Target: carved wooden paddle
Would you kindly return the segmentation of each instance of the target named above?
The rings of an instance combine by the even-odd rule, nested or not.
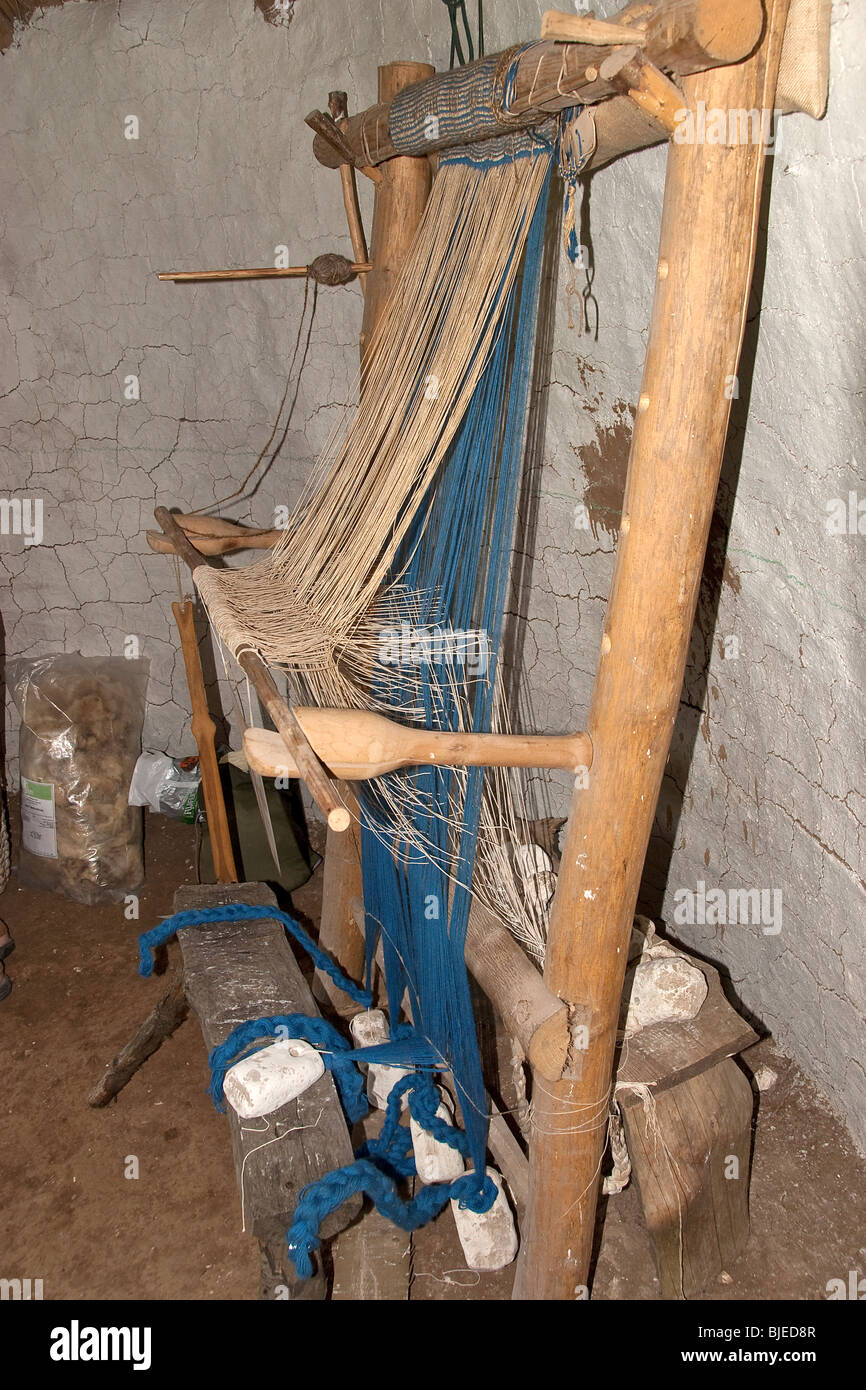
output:
[[[335,776],[348,780],[362,780],[413,765],[550,767],[571,770],[590,767],[593,747],[587,734],[580,732],[567,735],[526,735],[436,732],[401,725],[370,711],[297,707],[294,712],[316,754]],[[256,728],[245,730],[242,743],[250,768],[266,776],[297,776],[296,770],[278,733]]]

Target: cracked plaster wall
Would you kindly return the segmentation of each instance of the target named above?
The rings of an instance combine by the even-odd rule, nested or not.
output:
[[[168,603],[177,593],[172,561],[150,555],[143,538],[157,500],[191,510],[233,490],[267,439],[282,394],[304,294],[299,283],[172,286],[155,281],[156,269],[271,263],[280,243],[300,262],[327,250],[349,251],[338,180],[315,165],[302,115],[344,86],[354,111],[374,99],[377,62],[398,56],[448,63],[442,0],[382,0],[377,6],[298,0],[289,27],[270,29],[248,0],[121,0],[47,10],[0,60],[7,98],[0,113],[3,313],[0,319],[0,433],[4,496],[44,498],[44,544],[27,548],[17,536],[0,536],[7,654],[122,652],[125,635],[136,634],[152,664],[146,746],[190,750],[186,688]],[[760,320],[756,300],[677,730],[651,847],[643,903],[685,941],[728,970],[741,1000],[803,1066],[866,1144],[864,881],[862,536],[827,533],[827,502],[862,493],[862,148],[857,92],[862,88],[863,10],[834,5],[830,115],[822,122],[786,117],[774,156]],[[664,151],[651,149],[595,176],[588,209],[598,316],[598,340],[569,327],[562,273],[547,394],[548,422],[523,643],[524,683],[539,727],[568,729],[585,721],[616,542],[624,471],[646,340],[662,194]],[[321,292],[295,409],[280,457],[254,498],[225,513],[264,526],[293,498],[329,433],[355,398],[361,298],[357,289]],[[758,925],[674,925],[677,890],[720,887],[781,890],[782,930],[769,935]],[[540,2],[505,0],[487,8],[488,51],[537,34]],[[567,786],[553,782],[549,808],[565,813]],[[124,378],[139,376],[141,400],[124,400]],[[124,118],[138,115],[140,139],[124,139]]]

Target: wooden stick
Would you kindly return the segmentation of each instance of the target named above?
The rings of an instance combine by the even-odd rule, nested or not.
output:
[[[523,1150],[496,1105],[488,1095],[487,1099],[489,1118],[487,1146],[499,1170],[505,1178],[517,1210],[518,1220],[522,1223],[528,1199],[529,1164]]]
[[[186,534],[194,537],[196,550],[202,555],[220,555],[250,549],[269,549],[276,545],[284,533],[278,528],[253,528],[216,516],[198,513],[188,514],[172,513],[172,518]],[[171,539],[163,533],[147,530],[146,537],[149,547],[157,553],[177,553]]]
[[[157,273],[157,278],[162,281],[192,282],[237,281],[243,280],[289,278],[305,278],[309,273],[309,266],[296,266],[284,268],[268,267],[203,271],[165,272]],[[372,268],[365,256],[358,261],[350,263],[352,271],[359,275],[367,272]]]
[[[580,732],[568,735],[509,735],[490,733],[456,733],[407,727],[371,711],[296,707],[295,715],[320,760],[338,777],[350,781],[367,780],[404,767],[423,765],[557,768],[574,771],[591,767],[592,747],[588,736]],[[285,747],[278,735],[266,729],[252,728],[244,732],[243,747],[250,767],[264,777],[298,776],[293,765],[287,764]]]
[[[234,857],[214,741],[216,726],[209,712],[194,621],[195,604],[189,601],[182,603],[172,602],[172,610],[178,627],[192,709],[192,731],[198,750],[206,812],[216,879],[218,883],[238,882],[238,877]]]
[[[360,211],[354,167],[349,163],[339,165],[344,204],[352,247],[357,262],[368,262],[368,251]],[[335,121],[342,127],[342,122],[347,119],[347,93],[342,91],[329,92],[329,110]],[[360,274],[359,279],[362,294],[366,294],[366,274]]]
[[[763,23],[762,0],[657,0],[623,10],[615,24],[634,18],[646,29],[641,48],[646,59],[662,70],[682,75],[738,62],[748,56],[760,37]],[[503,133],[517,125],[531,126],[539,121],[539,107],[547,113],[572,105],[577,100],[596,102],[617,92],[615,86],[599,74],[587,78],[587,68],[599,69],[604,59],[616,51],[617,44],[575,44],[573,48],[548,40],[527,46],[518,57],[509,114],[512,120]],[[380,98],[377,105],[348,119],[342,132],[343,142],[355,163],[364,156],[378,165],[393,158],[397,152],[389,134],[390,98]],[[329,141],[318,138],[313,142],[316,159],[330,167],[336,167],[346,155],[338,155]],[[472,64],[460,69],[459,82],[464,82]]]
[[[352,816],[336,796],[327,773],[318,760],[291,710],[282,699],[270,672],[260,657],[251,650],[239,655],[238,663],[250,678],[263,704],[279,730],[289,753],[308,789],[333,830],[340,833],[348,828]],[[154,513],[156,521],[173,542],[176,551],[193,571],[210,562],[194,547],[166,507],[158,506]]]
[[[178,969],[173,975],[165,992],[152,1011],[117,1055],[109,1062],[100,1078],[87,1097],[88,1105],[95,1108],[104,1107],[118,1094],[148,1058],[155,1053],[166,1039],[172,1035],[188,1015],[189,1005],[185,994],[182,969]]]
[[[587,1011],[588,1030],[565,1079],[537,1096],[531,1156],[530,1203],[515,1298],[571,1300],[588,1283],[598,1185],[619,1007],[637,893],[677,710],[731,406],[727,385],[738,368],[754,262],[765,152],[762,144],[715,145],[670,143],[655,295],[643,378],[630,456],[619,544],[589,719],[595,760],[588,787],[574,794],[553,908],[544,977],[553,994]],[[708,107],[772,109],[788,0],[769,0],[767,25],[758,50],[746,63],[685,80],[687,105],[704,99]]]
[[[573,42],[596,45],[627,43],[641,43],[646,33],[644,26],[609,22],[585,16],[564,13],[555,9],[543,12],[540,33],[542,39],[560,42]]]
[[[349,828],[351,813],[340,801],[333,790],[329,777],[310,745],[292,709],[284,701],[269,670],[253,651],[239,653],[238,663],[252,681],[263,705],[276,726],[283,745],[290,754],[300,776],[326,817],[330,828],[340,834]]]

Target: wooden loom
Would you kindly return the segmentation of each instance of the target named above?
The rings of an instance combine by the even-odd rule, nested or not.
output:
[[[731,406],[725,383],[737,373],[753,266],[766,148],[760,143],[694,144],[670,142],[654,303],[628,470],[620,535],[586,737],[581,752],[592,752],[592,776],[574,792],[554,904],[543,981],[525,958],[505,988],[490,960],[482,981],[543,1082],[530,1152],[529,1193],[515,1297],[570,1300],[587,1284],[605,1130],[574,1118],[597,1112],[609,1093],[628,944],[646,851],[678,705]],[[593,105],[597,142],[590,171],[626,152],[670,139],[678,109],[772,110],[789,0],[663,0],[626,7],[613,25],[571,16],[546,15],[543,42],[526,47],[519,59],[511,113],[526,126],[577,101]],[[433,75],[425,64],[396,63],[380,69],[378,105],[336,126],[314,112],[316,157],[340,171],[348,210],[353,166],[378,174],[362,334],[362,354],[413,239],[431,183],[428,158],[398,155],[387,128],[390,103],[399,88]],[[359,759],[341,754],[338,728],[317,737],[304,712],[299,719],[268,695],[282,744],[248,735],[247,746],[262,770],[273,770],[288,743],[298,770],[326,811],[355,805],[345,783],[334,794],[326,773],[349,775]],[[349,974],[361,975],[364,947],[357,925],[362,891],[357,837],[330,817],[320,940]],[[181,553],[185,537],[165,512],[157,518]],[[355,264],[368,264],[362,235],[351,215]],[[243,535],[222,533],[213,548],[234,548]]]

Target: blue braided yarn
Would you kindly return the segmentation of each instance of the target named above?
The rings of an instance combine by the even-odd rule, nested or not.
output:
[[[384,1122],[378,1137],[367,1141],[356,1150],[355,1158],[359,1160],[369,1160],[389,1176],[406,1177],[414,1176],[416,1172],[411,1134],[409,1128],[400,1123],[402,1096],[414,1088],[418,1081],[416,1075],[408,1075],[395,1083],[388,1095]]]
[[[429,1078],[425,1078],[427,1085],[416,1085],[411,1092],[409,1098],[409,1106],[412,1117],[419,1125],[433,1135],[437,1141],[455,1149],[465,1158],[472,1156],[468,1136],[456,1127],[441,1119],[436,1113],[440,1102],[438,1094]]]
[[[352,1195],[362,1191],[373,1201],[378,1211],[402,1229],[413,1231],[428,1223],[441,1211],[449,1200],[456,1199],[461,1207],[479,1213],[489,1210],[497,1196],[497,1186],[489,1176],[467,1173],[450,1183],[423,1185],[412,1200],[403,1201],[394,1181],[368,1161],[359,1160],[331,1173],[302,1189],[287,1238],[288,1252],[300,1277],[309,1278],[313,1272],[311,1254],[320,1247],[318,1232],[325,1218]]]
[[[349,980],[294,919],[273,907],[234,903],[207,909],[190,910],[175,914],[139,937],[139,975],[149,977],[153,970],[152,954],[155,949],[171,940],[180,929],[216,922],[255,919],[267,919],[279,921],[311,958],[319,970],[328,975],[343,991],[364,1008],[370,1008],[373,994]]]
[[[424,1069],[400,1078],[389,1092],[384,1123],[379,1138],[360,1146],[355,1162],[310,1184],[301,1192],[287,1241],[300,1278],[312,1275],[311,1253],[321,1245],[317,1233],[325,1217],[355,1192],[364,1191],[383,1214],[406,1230],[414,1230],[430,1221],[452,1197],[475,1212],[487,1211],[496,1197],[496,1187],[487,1176],[469,1172],[449,1184],[425,1185],[408,1203],[400,1197],[394,1180],[415,1174],[410,1130],[400,1123],[402,1099],[407,1094],[411,1116],[438,1139],[468,1156],[470,1147],[467,1136],[435,1115],[440,1101],[429,1068],[443,1065],[433,1052]],[[403,1036],[393,1043],[365,1049],[352,1049],[333,1026],[324,1019],[296,1014],[250,1020],[240,1025],[210,1055],[211,1078],[210,1093],[218,1109],[222,1109],[224,1080],[227,1070],[240,1055],[250,1055],[268,1044],[262,1040],[281,1034],[301,1038],[328,1051],[322,1053],[323,1063],[333,1074],[348,1121],[354,1124],[368,1112],[364,1083],[355,1061],[397,1047],[423,1055],[430,1046],[403,1025],[398,1030]]]
[[[351,1050],[336,1028],[321,1017],[294,1014],[272,1016],[248,1021],[237,1026],[222,1043],[212,1050],[209,1057],[211,1072],[210,1094],[218,1111],[224,1111],[224,1082],[227,1071],[242,1054],[251,1055],[269,1044],[265,1040],[277,1036],[302,1038],[312,1045],[326,1050],[320,1053],[325,1067],[332,1072],[343,1108],[350,1123],[355,1123],[366,1115],[368,1111],[363,1079],[357,1066],[347,1055]]]
[[[389,1176],[406,1177],[415,1175],[416,1169],[410,1128],[400,1123],[402,1097],[408,1093],[409,1108],[413,1119],[439,1141],[458,1150],[465,1159],[471,1156],[468,1135],[436,1116],[440,1098],[430,1077],[422,1073],[416,1073],[399,1080],[389,1093],[385,1119],[379,1137],[364,1143],[355,1152],[356,1159],[367,1159]]]

